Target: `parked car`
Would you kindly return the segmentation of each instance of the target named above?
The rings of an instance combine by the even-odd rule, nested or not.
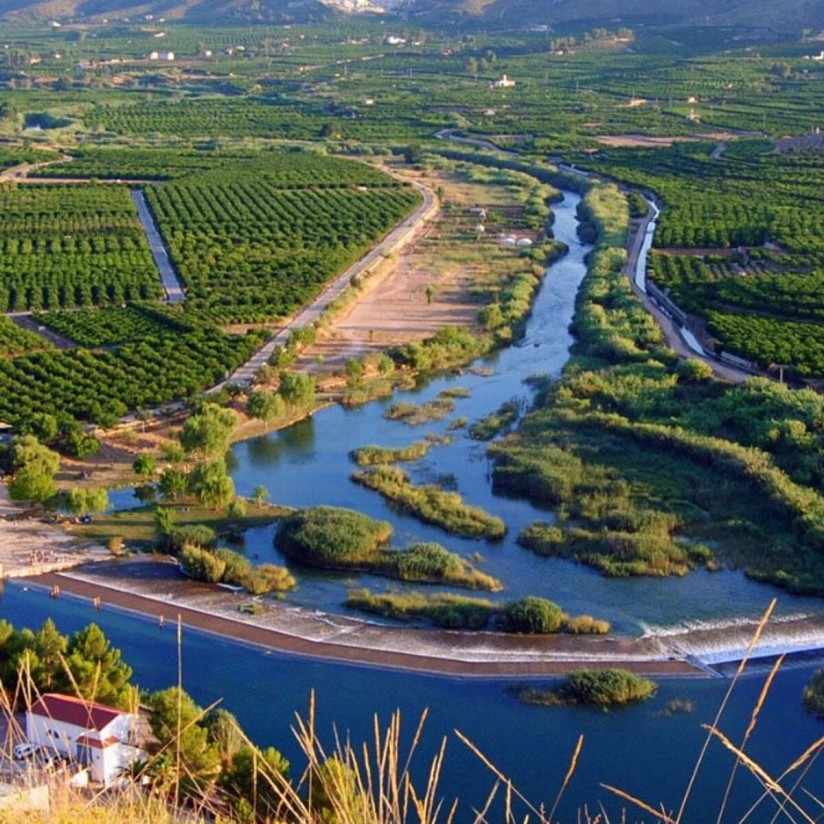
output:
[[[13,755],[16,760],[25,760],[30,758],[40,752],[41,748],[38,744],[27,742],[23,742],[15,745],[13,749]]]

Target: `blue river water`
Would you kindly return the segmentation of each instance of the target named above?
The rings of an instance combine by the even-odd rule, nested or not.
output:
[[[424,709],[429,712],[414,771],[420,783],[444,735],[448,740],[439,798],[459,800],[458,822],[472,821],[471,810],[482,806],[496,779],[453,733],[457,728],[495,764],[534,805],[553,802],[579,735],[584,734],[583,754],[558,812],[560,822],[574,822],[584,804],[594,813],[602,803],[615,822],[626,805],[599,786],[609,783],[654,805],[677,808],[706,735],[699,725],[711,722],[731,681],[727,679],[662,679],[657,696],[644,704],[609,712],[572,707],[544,708],[521,705],[511,689],[516,683],[505,679],[458,679],[332,663],[272,653],[183,628],[183,687],[204,706],[222,699],[221,705],[235,713],[252,738],[262,745],[274,745],[289,758],[297,775],[305,765],[292,733],[296,712],[306,718],[312,690],[317,698],[317,733],[328,749],[334,747],[334,729],[355,743],[370,740],[374,715],[385,725],[394,711],[400,708],[407,744]],[[55,602],[43,591],[8,582],[0,601],[3,616],[18,626],[38,626],[51,615],[62,632],[72,632],[95,620],[135,670],[134,681],[151,691],[177,682],[176,630],[168,623],[161,630],[155,621],[105,607],[97,614],[88,602],[65,595]],[[814,721],[801,710],[800,695],[812,665],[796,663],[783,670],[774,683],[747,751],[773,775],[780,774],[808,745],[824,734],[824,723]],[[712,743],[684,821],[713,822],[734,762],[718,743]],[[766,676],[763,668],[741,679],[718,727],[734,741],[739,741]],[[757,783],[741,768],[734,786],[730,822],[761,794]],[[820,797],[824,786],[824,763],[816,762],[802,784]],[[767,804],[750,820],[768,822],[774,809]],[[672,701],[689,702],[690,711],[672,711]],[[632,814],[628,821],[645,820]]]
[[[288,429],[235,445],[230,454],[231,470],[240,496],[265,485],[273,502],[297,506],[324,504],[350,507],[393,522],[395,546],[430,539],[468,557],[505,584],[504,599],[530,594],[552,598],[571,614],[584,612],[611,620],[617,632],[683,634],[682,646],[707,658],[723,658],[743,642],[733,633],[743,620],[760,615],[776,591],[734,571],[696,572],[683,578],[610,580],[573,563],[538,557],[515,544],[516,535],[529,521],[554,517],[531,503],[494,494],[485,447],[457,429],[448,445],[434,447],[424,459],[408,467],[415,482],[447,481],[470,502],[504,518],[510,532],[502,542],[457,539],[392,509],[378,495],[352,483],[350,450],[371,443],[392,447],[422,439],[427,433],[444,434],[456,416],[478,419],[514,397],[526,408],[532,394],[524,380],[535,374],[557,375],[566,361],[571,340],[568,330],[588,248],[575,237],[577,195],[569,195],[555,208],[555,235],[570,247],[569,255],[551,266],[537,298],[524,340],[458,375],[437,379],[414,391],[352,410],[332,406]],[[440,794],[449,801],[460,797],[458,822],[472,820],[471,810],[482,806],[496,779],[454,735],[455,728],[468,736],[533,804],[552,804],[579,734],[586,736],[581,759],[560,809],[559,821],[573,822],[585,804],[594,816],[602,803],[615,822],[625,806],[599,785],[612,784],[657,806],[676,809],[706,734],[699,725],[711,721],[730,682],[726,679],[663,680],[653,701],[609,713],[569,707],[548,709],[521,705],[506,679],[457,679],[324,662],[271,653],[185,629],[183,643],[184,687],[204,706],[221,698],[258,744],[278,746],[300,771],[302,763],[291,729],[295,713],[306,714],[311,690],[317,694],[318,733],[332,747],[333,726],[356,742],[370,738],[374,713],[385,723],[398,707],[410,737],[422,711],[430,711],[416,769],[422,777],[443,736],[449,738]],[[177,654],[173,629],[105,608],[96,615],[87,603],[64,596],[55,603],[38,590],[9,583],[0,601],[2,615],[18,626],[36,626],[52,615],[62,631],[72,631],[95,619],[135,669],[135,681],[148,690],[175,682]],[[824,725],[803,714],[799,696],[815,664],[797,659],[777,677],[747,751],[776,775],[824,731]],[[341,611],[346,590],[360,585],[379,590],[401,586],[375,577],[314,571],[288,564],[300,583],[287,602],[317,609]],[[824,603],[779,593],[778,615],[788,629],[776,648],[805,648],[819,642]],[[714,742],[684,821],[714,821],[733,760]],[[387,404],[401,400],[425,401],[454,386],[469,390],[448,419],[416,428],[383,417]],[[742,678],[719,726],[736,741],[741,737],[764,678],[763,670]],[[239,548],[256,560],[286,563],[273,545],[273,529],[250,530]],[[760,791],[755,781],[741,768],[736,777],[730,820],[736,820]],[[824,769],[816,762],[804,785],[822,796]],[[764,805],[749,820],[770,821]],[[652,819],[631,813],[628,821]],[[128,507],[127,492],[116,503]]]

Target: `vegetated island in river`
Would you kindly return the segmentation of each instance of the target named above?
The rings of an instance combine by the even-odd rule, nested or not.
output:
[[[300,510],[283,519],[276,533],[275,540],[278,547],[289,557],[310,565],[327,569],[365,571],[399,580],[428,583],[445,583],[466,588],[498,591],[504,588],[498,580],[479,571],[461,557],[434,543],[419,543],[400,550],[386,548],[394,529],[388,522],[375,520],[357,512],[341,508],[321,506]]]
[[[393,503],[403,508],[422,520],[437,525],[449,532],[471,538],[502,539],[506,533],[506,526],[502,519],[491,515],[480,508],[467,505],[458,493],[445,490],[435,485],[416,486],[410,480],[408,473],[398,467],[379,466],[368,470],[353,473],[351,477],[354,481],[378,492]]]
[[[551,706],[570,704],[586,705],[607,708],[647,699],[653,696],[657,690],[657,685],[652,681],[623,669],[606,669],[604,670],[582,670],[571,673],[557,686],[548,690],[528,688],[519,692],[519,697],[524,703]]]
[[[608,621],[598,620],[589,615],[569,616],[556,604],[546,599],[530,596],[509,603],[496,603],[489,600],[446,593],[425,594],[417,592],[407,593],[373,593],[366,589],[359,589],[350,593],[345,602],[346,607],[363,612],[402,621],[425,619],[439,627],[450,629],[484,630],[491,626],[494,630],[518,634],[543,635],[561,633],[606,635],[612,627]]]

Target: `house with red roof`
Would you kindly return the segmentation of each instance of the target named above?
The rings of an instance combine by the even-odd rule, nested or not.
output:
[[[89,770],[91,780],[107,786],[113,784],[131,764],[147,756],[137,745],[138,718],[135,714],[63,694],[48,693],[41,696],[26,713],[26,733],[28,741],[38,744],[47,750],[70,758]]]

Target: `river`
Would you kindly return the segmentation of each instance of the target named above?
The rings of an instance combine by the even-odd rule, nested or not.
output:
[[[534,375],[558,375],[567,361],[572,340],[568,330],[578,286],[585,273],[588,248],[576,237],[578,195],[567,194],[563,203],[553,205],[555,237],[569,246],[569,253],[551,266],[535,301],[524,340],[475,365],[481,368],[431,381],[419,389],[353,409],[331,406],[295,426],[235,445],[230,454],[232,472],[238,494],[249,496],[258,484],[267,488],[273,501],[293,506],[329,505],[348,507],[391,522],[395,529],[394,544],[401,547],[413,541],[435,541],[476,561],[482,570],[500,579],[506,587],[499,600],[535,594],[554,600],[570,613],[585,613],[610,620],[616,632],[636,635],[665,632],[678,649],[719,660],[736,657],[746,646],[749,622],[760,616],[776,591],[771,587],[748,580],[738,571],[707,572],[700,570],[682,578],[608,579],[588,568],[565,561],[540,557],[516,545],[517,534],[533,520],[552,520],[553,515],[526,501],[496,494],[492,488],[486,443],[471,440],[464,430],[448,431],[450,422],[460,416],[474,422],[514,397],[526,410],[533,395],[525,380]],[[370,444],[401,446],[423,438],[428,433],[453,436],[449,445],[433,447],[424,459],[405,466],[416,483],[447,481],[470,503],[501,517],[510,530],[503,541],[489,542],[458,538],[397,511],[377,494],[351,482],[351,450]],[[272,527],[249,531],[242,549],[257,560],[289,565],[298,577],[300,587],[286,598],[292,604],[339,613],[348,588],[367,586],[374,590],[397,589],[405,585],[370,576],[297,568],[274,548]],[[781,595],[778,613],[782,619],[772,645],[801,649],[820,646],[824,631],[824,606],[820,600]],[[383,418],[388,405],[400,401],[425,402],[456,386],[467,389],[470,397],[456,399],[455,412],[443,421],[416,427]]]
[[[433,540],[476,559],[480,568],[505,582],[504,599],[530,593],[551,598],[571,613],[585,612],[611,620],[617,632],[663,634],[681,649],[715,661],[735,657],[751,632],[748,620],[761,613],[776,591],[733,572],[697,572],[680,579],[607,579],[582,566],[537,556],[517,546],[515,536],[528,521],[553,515],[526,502],[493,494],[484,443],[472,441],[459,429],[450,445],[433,448],[426,458],[409,467],[415,481],[449,480],[469,501],[503,517],[510,529],[506,539],[497,543],[458,539],[392,510],[381,497],[352,483],[349,450],[367,444],[402,445],[432,433],[444,434],[450,419],[460,415],[475,421],[515,396],[527,407],[532,393],[523,380],[533,374],[557,375],[566,361],[571,340],[568,329],[588,250],[575,237],[575,194],[554,207],[556,237],[569,245],[570,253],[551,267],[537,298],[524,340],[467,370],[392,399],[424,402],[448,387],[466,387],[470,397],[458,400],[452,418],[417,429],[383,419],[388,400],[352,410],[330,407],[291,428],[236,445],[231,452],[232,471],[239,495],[264,484],[275,502],[300,506],[323,504],[351,507],[393,522],[396,546],[415,540]],[[356,742],[369,737],[374,712],[385,722],[400,707],[410,736],[422,710],[431,711],[420,753],[430,758],[442,736],[449,736],[441,795],[462,798],[457,821],[471,821],[471,807],[482,807],[495,779],[451,733],[461,729],[534,803],[553,801],[579,734],[585,734],[584,752],[560,810],[560,821],[571,822],[585,803],[594,815],[602,801],[615,822],[623,806],[598,785],[615,785],[652,803],[676,808],[705,735],[699,725],[712,719],[730,682],[725,679],[664,680],[652,702],[610,713],[571,708],[545,709],[520,705],[505,680],[453,678],[379,670],[268,653],[185,630],[183,644],[184,686],[203,705],[222,697],[257,742],[281,748],[300,770],[300,758],[290,730],[295,712],[305,713],[311,689],[318,693],[318,731],[331,748],[333,723]],[[65,596],[55,603],[38,591],[11,583],[2,598],[3,615],[19,626],[38,625],[51,614],[64,632],[97,620],[134,668],[137,682],[152,690],[176,680],[175,632],[147,620],[106,608],[95,614],[87,604]],[[748,752],[777,774],[824,730],[801,711],[800,694],[813,665],[800,656],[776,679]],[[377,589],[400,586],[378,578],[292,568],[300,584],[288,603],[339,612],[347,588],[364,585]],[[820,645],[823,610],[820,601],[781,594],[773,647],[801,649]],[[714,820],[732,762],[719,746],[712,746],[685,821]],[[743,678],[720,726],[737,741],[756,701],[764,673]],[[242,549],[257,560],[282,561],[273,544],[271,528],[249,532]],[[733,795],[733,808],[739,814],[758,792],[753,781],[740,770]],[[824,772],[819,766],[805,780],[820,795]],[[750,820],[770,821],[764,810]]]

